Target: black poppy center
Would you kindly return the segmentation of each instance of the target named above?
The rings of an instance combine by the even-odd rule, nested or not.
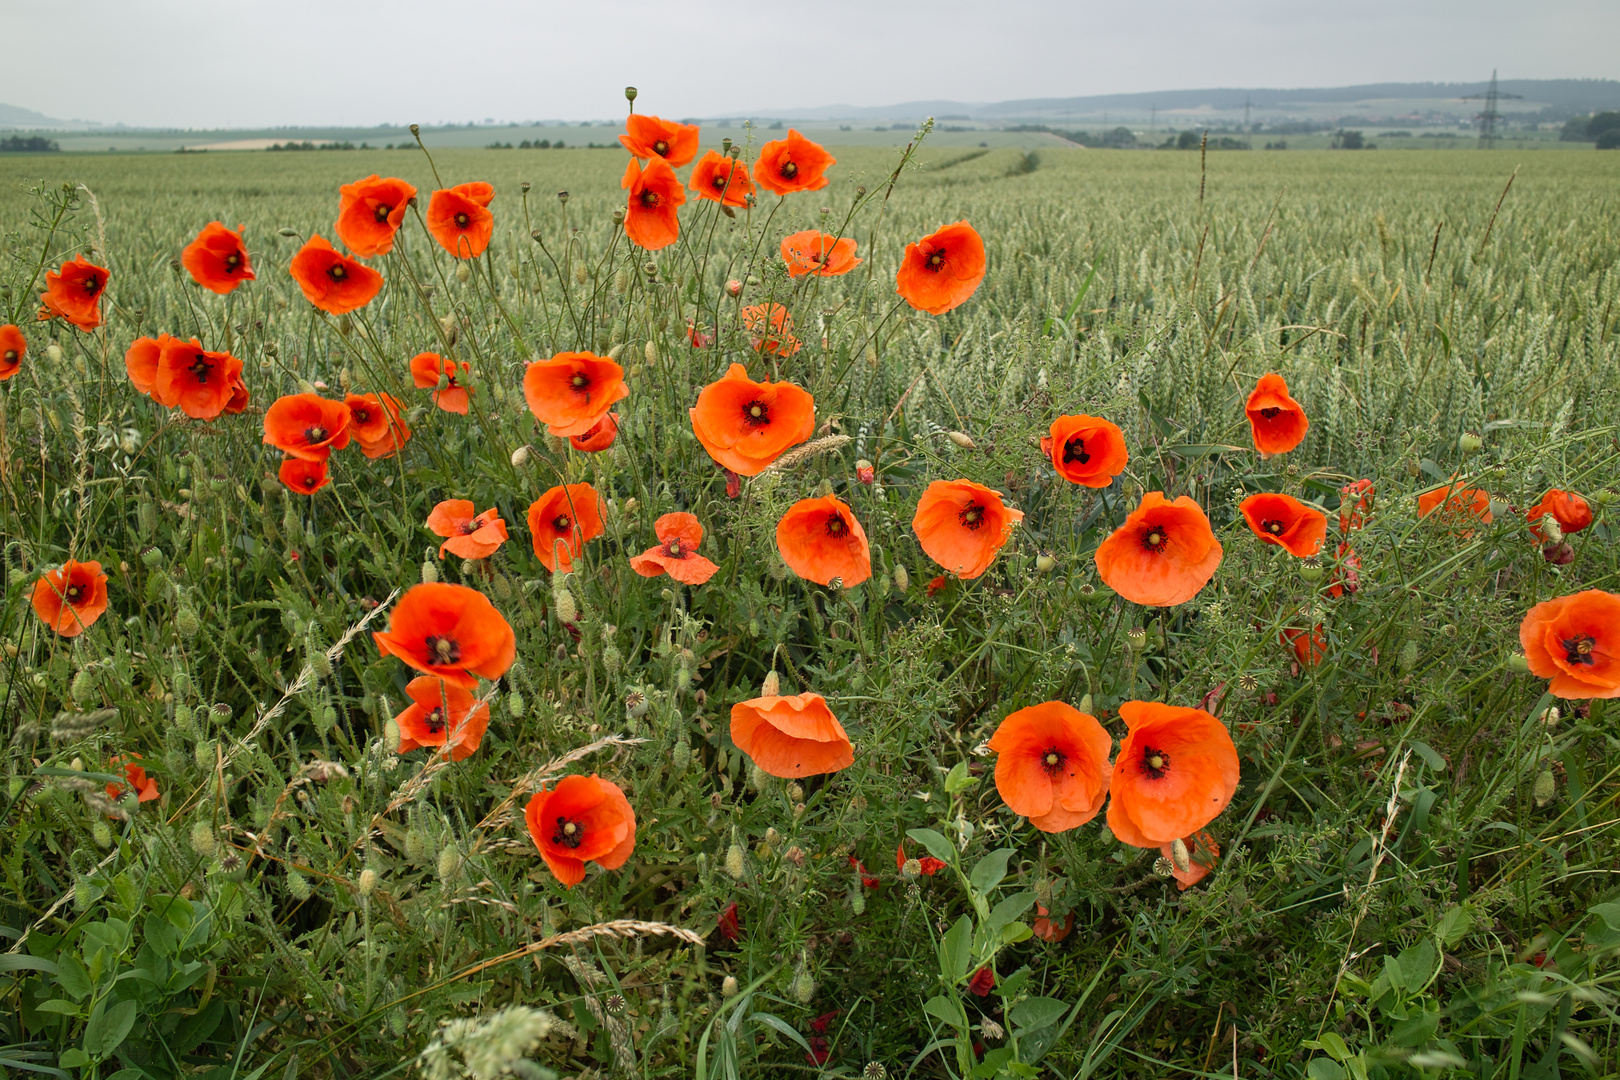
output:
[[[783,177],[791,180],[797,176],[799,169],[796,163],[790,160],[784,163],[779,170],[779,174]]]
[[[83,586],[76,584],[69,586],[65,591],[65,598],[72,604],[76,604],[82,599],[83,593]]]
[[[457,527],[461,535],[471,535],[477,532],[482,527],[480,523],[477,519],[469,519],[459,523]]]
[[[464,212],[458,212],[454,218],[455,224],[460,228],[464,228],[468,227],[470,220],[469,216]]]
[[[304,477],[301,482],[307,488],[312,489],[318,484],[318,477],[312,473]]]
[[[346,279],[347,272],[344,266],[340,264],[334,263],[327,271],[328,277],[335,282],[340,282]]]
[[[841,538],[848,534],[848,527],[842,516],[834,514],[828,517],[826,524],[826,530],[829,535],[835,538]]]
[[[99,279],[93,275],[84,279],[83,286],[83,291],[88,294],[94,294],[99,290],[100,286]]]
[[[1151,526],[1143,535],[1141,543],[1144,550],[1156,553],[1162,552],[1168,544],[1168,537],[1165,529],[1161,526]]]
[[[743,409],[743,420],[751,426],[762,426],[769,423],[769,409],[763,401],[753,400],[746,404]]]
[[[590,381],[589,377],[582,373],[575,373],[570,380],[573,389],[577,392],[586,392],[590,386]]]
[[[653,144],[654,151],[660,156],[666,156],[669,150],[669,144],[664,140],[660,139]]]
[[[379,223],[386,222],[392,211],[392,207],[379,203],[374,210],[375,220]]]
[[[560,815],[556,819],[556,829],[552,838],[552,843],[572,849],[577,849],[583,842],[585,829],[582,824]]]
[[[7,349],[4,355],[4,359],[5,363],[10,364],[16,362],[19,357],[19,353],[13,349]]]
[[[1075,436],[1064,445],[1063,462],[1067,464],[1077,463],[1084,464],[1089,463],[1091,455],[1085,451],[1083,437]]]
[[[424,720],[424,725],[428,733],[434,735],[442,734],[447,727],[444,710],[441,706],[428,713]]]
[[[554,529],[559,532],[567,532],[573,525],[572,519],[567,514],[559,514],[552,522]]]
[[[370,423],[371,415],[369,409],[363,406],[351,409],[351,415],[356,424],[363,425]]]
[[[431,664],[445,665],[457,663],[461,656],[459,645],[455,640],[446,636],[432,635],[425,638],[425,643]]]
[[[1050,775],[1055,775],[1063,769],[1067,755],[1060,749],[1054,746],[1045,750],[1040,757],[1041,767]]]
[[[1260,410],[1260,414],[1264,419],[1269,420],[1275,419],[1283,410],[1278,407],[1267,407]]]
[[[1163,778],[1169,770],[1170,758],[1166,752],[1150,746],[1144,746],[1140,762],[1141,771],[1152,779],[1157,780]]]
[[[660,195],[656,192],[649,190],[644,190],[639,197],[641,203],[645,208],[652,209],[656,208],[660,205],[662,200]]]
[[[970,530],[976,530],[984,525],[985,517],[984,507],[980,504],[976,502],[967,505],[959,513],[959,521],[962,525]]]
[[[1561,643],[1566,652],[1566,662],[1591,666],[1595,664],[1595,652],[1596,640],[1592,635],[1580,634],[1571,639],[1564,639]]]
[[[205,354],[199,353],[195,356],[194,363],[187,368],[195,377],[199,383],[206,383],[209,375],[214,366],[209,360]]]
[[[1278,520],[1268,519],[1262,521],[1262,530],[1274,536],[1280,536],[1285,530],[1285,522]]]
[[[943,269],[946,261],[945,253],[942,249],[934,251],[926,257],[925,264],[929,270],[937,272]]]
[[[730,175],[729,173],[722,174],[717,172],[713,176],[710,181],[713,188],[717,190],[723,190],[729,185]]]
[[[688,553],[683,550],[681,542],[679,538],[673,538],[666,543],[664,550],[665,554],[669,557],[686,559]]]
[[[224,263],[228,270],[233,271],[237,269],[241,262],[241,256],[237,253],[233,252],[224,258]]]
[[[323,427],[317,424],[306,429],[304,433],[306,439],[309,444],[313,446],[323,442],[329,437],[329,432]]]

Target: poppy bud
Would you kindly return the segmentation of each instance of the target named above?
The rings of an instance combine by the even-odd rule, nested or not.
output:
[[[397,752],[401,741],[401,732],[397,724],[393,719],[389,719],[384,726],[383,738],[385,748],[392,752]]]
[[[976,449],[976,445],[972,439],[965,433],[958,431],[948,431],[946,434],[948,439],[959,447],[966,449]]]
[[[70,686],[70,696],[74,702],[82,706],[91,701],[97,688],[98,678],[95,672],[87,668],[81,668],[75,675]]]
[[[1560,720],[1561,716],[1558,706],[1550,706],[1542,712],[1538,718],[1549,728],[1556,726]]]
[[[97,846],[103,849],[109,848],[113,840],[111,830],[104,820],[97,819],[92,827],[92,837]]]
[[[657,360],[657,350],[654,342],[650,340],[645,342],[643,353],[645,362],[650,366],[656,364]]]
[[[205,770],[213,768],[216,762],[216,754],[215,745],[212,740],[204,740],[198,742],[194,749],[193,760],[199,768]]]
[[[749,787],[757,792],[764,792],[768,783],[768,775],[755,763],[750,762],[748,781]],[[772,843],[776,838],[774,828],[767,831],[766,843]]]
[[[673,745],[671,755],[671,770],[673,775],[682,775],[690,766],[692,755],[692,749],[688,740],[683,737]]]
[[[1549,767],[1539,772],[1534,785],[1533,794],[1537,807],[1544,807],[1552,800],[1556,793],[1556,779],[1553,772]]]
[[[300,235],[296,230],[289,227],[284,227],[278,230],[278,234],[285,238],[296,238]]]
[[[802,802],[804,798],[804,790],[798,782],[794,782],[789,785],[788,793],[791,800],[796,803]]]
[[[1171,843],[1171,859],[1177,869],[1184,873],[1190,873],[1191,869],[1190,855],[1184,840],[1178,838]]]
[[[613,291],[617,294],[623,294],[628,288],[630,279],[630,275],[627,267],[621,266],[616,272],[613,281]]]
[[[727,850],[725,865],[726,872],[735,879],[740,880],[745,876],[746,870],[744,848],[734,840]]]
[[[1398,665],[1402,672],[1410,672],[1415,666],[1419,657],[1419,647],[1416,639],[1408,639],[1403,644],[1398,657]]]
[[[1471,454],[1480,450],[1484,442],[1479,435],[1471,432],[1464,432],[1458,439],[1458,447],[1464,454]]]
[[[1309,557],[1299,561],[1298,572],[1301,579],[1309,583],[1315,583],[1321,579],[1324,572],[1319,560],[1314,557]]]
[[[780,696],[780,675],[773,669],[767,673],[762,682],[761,697],[773,697]]]
[[[531,454],[531,448],[526,444],[518,447],[511,455],[511,464],[517,468],[523,468],[529,461]]]
[[[1083,694],[1078,704],[1078,711],[1087,715],[1092,715],[1093,705],[1093,699],[1090,692]]]
[[[182,604],[176,612],[174,625],[178,633],[183,637],[187,639],[194,637],[200,629],[200,620],[194,609],[188,604]]]
[[[1506,662],[1506,668],[1513,673],[1520,674],[1529,672],[1529,665],[1527,657],[1521,653],[1516,653],[1511,655]]]
[[[814,998],[816,985],[806,966],[801,964],[796,973],[792,986],[792,992],[796,1000],[802,1005],[808,1005]]]
[[[189,840],[192,850],[201,857],[208,858],[214,854],[217,846],[217,842],[213,828],[208,822],[199,820],[191,829]]]
[[[908,591],[909,587],[909,574],[903,564],[896,564],[893,574],[893,578],[895,587],[899,592],[904,593]]]
[[[438,878],[443,882],[449,884],[459,879],[463,864],[463,860],[461,855],[454,845],[446,846],[440,853],[437,862],[436,870]]]
[[[728,1000],[735,997],[739,992],[739,984],[737,978],[731,975],[726,975],[722,982],[721,993],[723,998]]]
[[[1045,574],[1050,572],[1057,567],[1057,560],[1049,554],[1042,553],[1037,555],[1035,563],[1035,568],[1038,573]]]
[[[743,284],[740,280],[734,279],[728,279],[725,284],[725,290],[728,295],[734,298],[740,296],[743,288]]]
[[[143,537],[150,537],[155,531],[158,523],[157,508],[151,500],[142,498],[137,504],[137,518],[140,531]],[[143,552],[143,562],[146,557]]]
[[[521,719],[526,713],[526,704],[523,695],[517,691],[513,691],[507,695],[506,704],[508,714],[515,719]]]
[[[74,903],[77,910],[83,911],[88,909],[94,903],[97,898],[95,891],[88,878],[81,877],[75,882],[74,891]]]
[[[357,890],[360,896],[364,898],[369,896],[375,889],[378,881],[378,876],[375,870],[368,867],[361,872],[357,881]]]
[[[850,886],[847,894],[852,912],[858,916],[864,914],[866,903],[864,892],[865,890],[857,883]]]
[[[190,706],[181,703],[175,706],[174,715],[175,726],[182,734],[191,735],[195,734],[194,713]]]
[[[575,267],[574,276],[577,284],[582,285],[586,284],[588,280],[588,272],[583,262]],[[615,224],[621,223],[616,220]],[[622,222],[622,213],[620,216]]]
[[[439,582],[439,575],[436,566],[430,561],[426,561],[422,564],[421,571],[421,581],[425,584],[432,584]]]
[[[295,870],[288,870],[285,876],[284,884],[288,893],[294,900],[302,902],[308,899],[311,891],[308,881],[302,874]]]
[[[431,838],[427,831],[418,824],[407,831],[405,839],[406,856],[414,863],[422,863],[428,861],[433,855]]]
[[[1565,537],[1557,518],[1551,514],[1547,514],[1541,520],[1539,524],[1545,548],[1551,548],[1562,543]]]

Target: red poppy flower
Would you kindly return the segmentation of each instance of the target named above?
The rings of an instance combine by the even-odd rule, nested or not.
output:
[[[919,867],[918,873],[923,876],[932,876],[946,868],[947,864],[943,861],[932,856],[922,856],[917,859]],[[897,847],[896,865],[897,871],[903,871],[907,860],[903,840]]]
[[[1314,556],[1319,552],[1325,540],[1327,528],[1326,515],[1288,495],[1277,493],[1259,493],[1248,497],[1240,503],[1239,509],[1252,532],[1265,543],[1284,547],[1292,555],[1302,558]]]
[[[655,533],[660,541],[658,545],[629,560],[633,570],[643,577],[654,577],[666,573],[675,580],[687,585],[700,585],[708,581],[719,569],[717,565],[696,553],[703,535],[703,528],[695,516],[683,511],[662,515],[655,523]]]
[[[776,541],[779,553],[789,568],[801,578],[826,586],[837,577],[846,588],[860,584],[871,577],[870,547],[864,530],[848,505],[832,494],[818,498],[802,500],[794,504],[780,520],[776,530]]]
[[[13,324],[0,325],[0,381],[5,381],[17,373],[21,366],[21,362],[27,351],[26,341],[18,327]]]
[[[59,270],[46,272],[46,291],[39,297],[43,308],[37,317],[42,321],[58,317],[65,319],[80,329],[89,332],[102,324],[99,302],[109,280],[109,271],[80,256],[62,265]]]
[[[479,676],[493,681],[503,676],[515,659],[515,636],[509,624],[483,595],[467,587],[445,583],[414,585],[398,602],[391,613],[388,631],[372,633],[381,655],[394,655],[411,667],[465,689],[474,689]]]
[[[266,410],[263,423],[264,431],[263,442],[279,449],[289,456],[308,461],[327,461],[332,450],[345,448],[350,440],[350,414],[348,406],[342,402],[329,400],[312,393],[282,396]]]
[[[366,306],[379,294],[384,281],[383,276],[375,270],[341,254],[327,241],[317,234],[312,236],[293,257],[288,269],[306,299],[316,307],[332,315],[342,315]]]
[[[235,415],[245,411],[250,401],[250,394],[239,372],[231,378],[229,386],[230,392],[224,407],[225,414]]]
[[[153,390],[155,398],[166,407],[179,408],[189,416],[197,419],[212,420],[222,414],[231,403],[241,376],[242,362],[227,352],[207,352],[197,340],[165,337],[160,351]]]
[[[996,982],[994,969],[989,966],[984,966],[977,970],[970,979],[967,986],[968,990],[979,997],[985,997],[993,990]]]
[[[1206,832],[1201,831],[1182,839],[1188,854],[1189,868],[1185,871],[1175,864],[1173,841],[1160,845],[1161,856],[1171,862],[1171,872],[1178,885],[1178,891],[1184,891],[1208,876],[1218,859],[1220,848],[1214,839]]]
[[[1076,918],[1071,910],[1065,920],[1055,923],[1050,917],[1049,909],[1044,905],[1036,903],[1036,917],[1030,926],[1034,936],[1050,943],[1056,943],[1065,939],[1071,932]]]
[[[340,187],[340,207],[335,229],[340,239],[356,257],[367,258],[390,252],[410,202],[416,197],[417,188],[398,178],[382,178],[374,173],[368,178]]]
[[[1421,519],[1438,512],[1438,520],[1464,538],[1472,535],[1472,530],[1466,527],[1477,522],[1488,524],[1493,520],[1489,494],[1482,490],[1463,487],[1454,479],[1450,484],[1420,494],[1418,498],[1418,512]]]
[[[426,527],[436,534],[447,538],[438,550],[441,560],[446,550],[461,559],[482,559],[494,553],[508,538],[507,528],[495,507],[480,514],[474,514],[475,503],[467,500],[445,500],[435,505],[426,522]]]
[[[829,277],[846,275],[864,260],[854,257],[858,242],[852,237],[838,237],[816,230],[806,230],[787,236],[781,241],[780,254],[787,267],[789,275],[794,278],[810,275]]]
[[[999,755],[995,773],[997,789],[1006,805],[1044,832],[1062,832],[1091,821],[1100,811],[1107,795],[1109,760],[1112,740],[1095,718],[1057,700],[1014,711],[1004,719],[987,745]]]
[[[837,161],[823,147],[805,138],[795,129],[790,129],[785,139],[767,142],[762,148],[753,168],[754,179],[763,187],[779,195],[822,189],[830,183],[824,172]]]
[[[1301,405],[1290,396],[1286,382],[1282,377],[1268,372],[1259,379],[1255,389],[1247,399],[1245,410],[1251,425],[1254,444],[1263,457],[1289,452],[1300,444],[1307,433],[1309,422]]]
[[[1224,553],[1202,509],[1190,497],[1182,496],[1170,503],[1161,492],[1149,492],[1121,526],[1098,547],[1094,559],[1103,582],[1128,601],[1146,606],[1175,606],[1190,600],[1211,579]]]
[[[669,121],[651,115],[633,114],[627,118],[627,133],[619,136],[619,141],[636,158],[646,160],[661,159],[672,168],[678,168],[687,164],[695,157],[698,149],[700,130],[698,126]]]
[[[530,505],[527,516],[534,553],[548,571],[570,571],[575,560],[582,558],[583,544],[603,534],[602,501],[596,490],[588,483],[552,487]]]
[[[493,216],[487,207],[494,194],[494,187],[482,181],[434,191],[425,219],[429,232],[444,249],[458,259],[476,258],[485,251],[493,234]]]
[[[809,393],[793,383],[756,382],[748,378],[744,365],[732,364],[723,378],[706,386],[689,412],[697,439],[720,466],[746,476],[758,475],[790,447],[807,440],[814,431],[814,400]]]
[[[785,357],[796,354],[802,347],[801,341],[792,334],[793,320],[787,308],[780,304],[747,305],[740,310],[739,317],[744,328],[749,334],[753,350],[764,354]]]
[[[805,1057],[810,1064],[819,1066],[826,1063],[830,1056],[830,1048],[827,1040],[823,1035],[812,1034],[808,1041],[810,1049],[806,1052]]]
[[[614,404],[628,396],[629,390],[623,379],[623,368],[615,361],[587,352],[561,352],[546,360],[531,362],[526,368],[523,384],[525,400],[534,416],[546,425],[549,434],[560,437],[582,435],[596,427]]]
[[[620,868],[634,851],[636,820],[633,810],[620,787],[593,774],[589,777],[575,775],[563,778],[551,791],[542,786],[525,807],[525,817],[530,835],[547,866],[564,886],[571,888],[585,878],[585,862],[595,862],[607,871]]]
[[[737,901],[731,901],[720,913],[717,919],[717,928],[728,942],[736,942],[741,935],[742,927]]]
[[[1119,749],[1111,778],[1107,823],[1117,840],[1130,845],[1149,849],[1195,832],[1209,823],[1229,804],[1239,781],[1239,759],[1227,728],[1205,710],[1171,706],[1156,702],[1127,701],[1120,705],[1119,714],[1130,729]]]
[[[1337,599],[1347,592],[1355,593],[1359,586],[1359,574],[1362,564],[1360,558],[1351,548],[1348,542],[1341,542],[1336,549],[1337,564],[1332,573],[1328,590],[1329,595]]]
[[[387,458],[396,454],[411,437],[411,432],[402,415],[402,404],[390,394],[378,393],[361,395],[352,393],[346,396],[344,403],[350,409],[350,431],[366,457],[373,459]]]
[[[1363,527],[1366,515],[1371,514],[1373,497],[1375,492],[1373,482],[1368,479],[1360,479],[1340,488],[1341,499],[1339,517],[1341,531],[1347,533]]]
[[[852,855],[848,857],[848,864],[858,875],[864,888],[869,889],[878,889],[881,885],[881,880],[871,875],[857,857]]]
[[[1283,644],[1291,646],[1300,665],[1306,668],[1313,668],[1327,655],[1328,647],[1321,623],[1308,632],[1302,628],[1287,627],[1281,632],[1280,639]]]
[[[312,495],[326,486],[331,480],[325,460],[312,461],[288,456],[284,458],[278,470],[278,478],[287,488],[301,494]]]
[[[735,704],[731,711],[730,733],[733,741],[761,770],[770,775],[790,779],[832,773],[853,764],[852,745],[844,729],[819,693],[807,692],[791,696],[766,696]]]
[[[1548,691],[1561,698],[1620,698],[1620,595],[1599,590],[1587,590],[1538,604],[1527,613],[1520,626],[1520,639],[1532,673],[1539,677],[1552,679]]]
[[[918,241],[908,244],[897,278],[897,291],[913,308],[937,315],[943,314],[959,306],[972,296],[985,277],[987,265],[984,246],[980,236],[965,220],[943,227]]]
[[[649,251],[659,250],[676,242],[679,236],[678,207],[684,204],[686,196],[680,181],[668,163],[655,157],[644,169],[633,157],[628,163],[620,185],[628,191],[627,209],[623,226],[627,235],[633,243]]]
[[[735,158],[711,150],[706,152],[694,167],[690,177],[690,188],[702,199],[720,202],[726,207],[747,207],[754,192],[754,186],[744,166]]]
[[[168,334],[162,334],[156,339],[141,337],[136,339],[126,352],[125,360],[127,373],[133,386],[141,393],[155,397],[159,362],[162,349],[171,339]]]
[[[229,294],[245,281],[255,278],[246,249],[242,245],[241,230],[231,231],[220,222],[216,221],[206,226],[182,253],[182,264],[199,285],[217,294]]]
[[[932,598],[938,593],[949,585],[953,579],[945,575],[939,575],[930,579],[925,587],[925,591],[928,598]]]
[[[575,449],[590,453],[600,452],[608,449],[615,443],[619,423],[617,415],[610,412],[603,416],[592,428],[581,434],[570,436],[569,441]]]
[[[1588,502],[1577,493],[1550,488],[1532,508],[1525,512],[1532,533],[1538,541],[1543,540],[1542,521],[1548,515],[1553,516],[1558,524],[1560,531],[1566,534],[1578,532],[1588,527],[1593,522],[1593,515]]]
[[[465,416],[469,410],[471,389],[458,385],[458,374],[470,373],[470,365],[453,359],[441,358],[437,353],[426,352],[415,355],[409,364],[414,385],[419,388],[437,388],[442,375],[446,379],[445,389],[435,389],[431,399],[440,409]]]
[[[69,559],[59,569],[45,572],[35,584],[31,598],[32,605],[39,618],[60,636],[78,637],[105,612],[108,606],[107,575],[102,573],[100,562],[81,562]]]
[[[1129,461],[1123,433],[1119,427],[1108,420],[1084,415],[1059,416],[1051,425],[1049,435],[1041,438],[1041,450],[1051,461],[1057,472],[1070,482],[1092,488],[1107,488]]]
[[[687,339],[692,348],[707,348],[711,343],[711,337],[695,324],[694,320],[688,318]]]
[[[818,1034],[824,1034],[828,1029],[833,1021],[841,1014],[841,1010],[834,1010],[822,1014],[813,1019],[810,1024],[812,1031]]]
[[[154,779],[147,774],[143,767],[133,762],[141,760],[141,754],[131,751],[126,757],[135,760],[126,762],[123,756],[114,756],[108,761],[109,770],[117,769],[122,765],[122,770],[130,786],[136,794],[138,802],[154,801],[160,797],[160,792]],[[115,800],[123,799],[124,793],[123,785],[116,783],[106,783],[105,788],[108,799]]]
[[[467,689],[424,674],[412,679],[406,690],[413,703],[393,718],[401,736],[397,752],[403,754],[422,747],[450,747],[451,760],[460,761],[472,755],[479,747],[488,726],[490,715],[488,702],[478,703],[474,709],[475,698]]]
[[[1005,506],[1000,492],[965,479],[949,481],[937,480],[931,483],[920,498],[912,522],[923,551],[942,567],[962,579],[973,579],[982,575],[1010,537],[1014,527],[1024,516],[1022,511]]]

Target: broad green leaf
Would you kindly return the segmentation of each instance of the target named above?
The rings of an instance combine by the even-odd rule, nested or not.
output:
[[[1026,890],[1015,893],[1001,900],[990,912],[989,925],[992,930],[998,930],[1018,919],[1035,902],[1035,893]]]
[[[57,982],[70,997],[77,1001],[86,997],[92,992],[94,984],[84,964],[73,954],[65,952],[60,955],[56,977]]]
[[[1426,986],[1435,973],[1438,960],[1437,950],[1428,938],[1424,938],[1401,953],[1398,960],[1405,979],[1405,986],[1414,992]]]
[[[1459,906],[1453,906],[1446,911],[1435,928],[1434,934],[1444,948],[1450,948],[1463,939],[1472,928],[1473,919],[1466,908]],[[1614,905],[1617,910],[1617,916],[1620,916],[1620,905]]]
[[[103,1009],[104,1002],[93,1009],[84,1034],[84,1047],[87,1052],[104,1056],[109,1055],[123,1042],[133,1028],[137,1012],[137,1003],[132,1000],[123,1000]]]
[[[1307,1067],[1307,1074],[1310,1080],[1345,1080],[1346,1075],[1343,1068],[1331,1060],[1319,1057],[1311,1060]]]
[[[771,1013],[763,1012],[755,1012],[750,1015],[749,1019],[763,1023],[770,1027],[787,1036],[808,1052],[810,1048],[808,1043],[800,1033],[785,1021]]]
[[[953,766],[945,779],[944,786],[947,794],[954,795],[978,783],[980,779],[971,775],[966,762],[962,761]]]
[[[972,963],[971,947],[973,927],[971,919],[964,914],[940,942],[941,973],[947,983],[953,985],[961,981],[966,975]]]
[[[1020,921],[1015,921],[1002,928],[1000,939],[1003,944],[1016,944],[1030,939],[1033,935],[1033,931],[1029,925]]]
[[[1015,850],[1010,848],[1002,848],[991,852],[979,861],[970,872],[970,886],[978,893],[987,894],[1005,878],[1009,861]]]
[[[0,953],[0,972],[23,970],[31,970],[53,975],[58,973],[58,965],[47,959],[22,953]]]
[[[78,1015],[79,1007],[74,1003],[65,999],[50,999],[38,1005],[38,1011],[48,1013],[72,1016]]]
[[[1009,1018],[1019,1030],[1032,1030],[1044,1027],[1057,1022],[1065,1014],[1069,1007],[1066,1003],[1058,999],[1047,997],[1032,997],[1021,1002],[1009,1011]]]
[[[954,866],[956,859],[956,852],[953,845],[941,834],[931,829],[912,829],[907,832],[908,837],[925,847],[932,856]]]
[[[1443,757],[1426,743],[1416,740],[1409,740],[1408,744],[1424,761],[1430,769],[1436,772],[1446,772],[1447,765]]]
[[[90,1063],[92,1057],[80,1048],[74,1047],[65,1050],[59,1055],[58,1064],[66,1068],[79,1068]]]
[[[960,1030],[967,1030],[968,1024],[965,1012],[959,1002],[943,995],[937,995],[923,1004],[923,1011]]]
[[[1590,914],[1595,915],[1604,921],[1610,930],[1620,931],[1620,903],[1610,902],[1594,905],[1589,910]]]
[[[1420,1011],[1406,1020],[1401,1021],[1392,1026],[1390,1038],[1395,1045],[1410,1048],[1422,1046],[1432,1038],[1438,1029],[1441,1014],[1437,1011]]]

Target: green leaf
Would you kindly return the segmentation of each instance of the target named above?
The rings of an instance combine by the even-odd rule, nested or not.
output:
[[[1018,920],[1002,928],[1000,937],[1003,944],[1016,944],[1030,939],[1033,935],[1033,931],[1029,925]]]
[[[1392,1026],[1390,1040],[1398,1046],[1412,1048],[1424,1045],[1432,1038],[1438,1029],[1441,1014],[1437,1010],[1432,1012],[1422,1011],[1411,1017]]]
[[[145,918],[143,925],[145,943],[161,956],[172,957],[178,952],[181,938],[180,929],[174,926],[168,919],[154,912]]]
[[[81,1049],[75,1047],[64,1050],[58,1058],[58,1064],[66,1068],[79,1068],[90,1063],[92,1059],[90,1055],[86,1053]]]
[[[962,761],[953,766],[945,779],[944,786],[947,794],[954,795],[978,783],[980,778],[972,776],[969,772],[967,763]]]
[[[998,902],[990,913],[988,922],[992,931],[998,930],[1018,919],[1035,902],[1035,893],[1025,890],[1013,894]]]
[[[1620,931],[1620,903],[1609,902],[1595,905],[1589,908],[1589,913],[1598,917],[1613,931]]]
[[[771,1013],[761,1012],[753,1012],[748,1019],[761,1022],[787,1036],[808,1052],[810,1048],[808,1043],[800,1033],[785,1021]]]
[[[77,956],[64,952],[60,956],[56,978],[57,982],[70,997],[77,1001],[86,997],[93,991],[93,983],[86,968]]]
[[[1015,850],[1010,848],[1002,848],[989,853],[976,864],[970,873],[970,885],[973,890],[981,894],[987,894],[998,885],[1006,876],[1008,863]]]
[[[1336,1061],[1342,1062],[1348,1059],[1351,1055],[1348,1047],[1341,1036],[1334,1032],[1324,1032],[1318,1040],[1306,1041],[1303,1045],[1325,1051]]]
[[[959,1001],[943,995],[937,995],[923,1004],[923,1011],[960,1030],[966,1030],[968,1026],[967,1017]]]
[[[1409,740],[1408,744],[1424,761],[1429,768],[1436,772],[1444,772],[1447,768],[1444,758],[1429,745],[1419,740]]]
[[[1345,1071],[1341,1066],[1326,1058],[1315,1058],[1308,1063],[1307,1074],[1310,1080],[1345,1080]]]
[[[1005,999],[1010,1000],[1020,994],[1024,986],[1031,977],[1031,970],[1026,966],[1018,969],[1004,979],[999,978],[993,992]]]
[[[50,999],[38,1005],[38,1011],[42,1012],[62,1015],[75,1016],[79,1013],[78,1005],[65,999]]]
[[[907,831],[907,836],[925,847],[931,855],[953,866],[956,860],[956,852],[954,847],[942,834],[930,829],[912,829]]]
[[[1453,906],[1447,910],[1435,927],[1434,933],[1443,948],[1450,948],[1463,939],[1472,928],[1473,918],[1466,908],[1459,906]],[[1616,908],[1617,917],[1620,917],[1620,905],[1610,905]]]
[[[1403,973],[1405,986],[1414,991],[1420,990],[1426,986],[1435,974],[1439,958],[1433,943],[1427,938],[1422,938],[1419,942],[1405,950],[1399,956],[1398,961]]]
[[[50,960],[21,953],[2,953],[0,957],[0,972],[23,970],[31,970],[53,975],[57,974],[58,966]]]
[[[104,1009],[105,1001],[99,1004],[92,1011],[84,1033],[84,1049],[89,1053],[102,1056],[110,1055],[125,1039],[132,1029],[136,1018],[137,1004],[132,1000],[124,1000]]]
[[[941,973],[947,983],[954,985],[965,977],[971,965],[972,920],[964,914],[940,942]]]
[[[1058,999],[1047,997],[1031,997],[1021,1002],[1009,1011],[1009,1019],[1019,1030],[1033,1030],[1058,1022],[1069,1008],[1066,1003]]]

